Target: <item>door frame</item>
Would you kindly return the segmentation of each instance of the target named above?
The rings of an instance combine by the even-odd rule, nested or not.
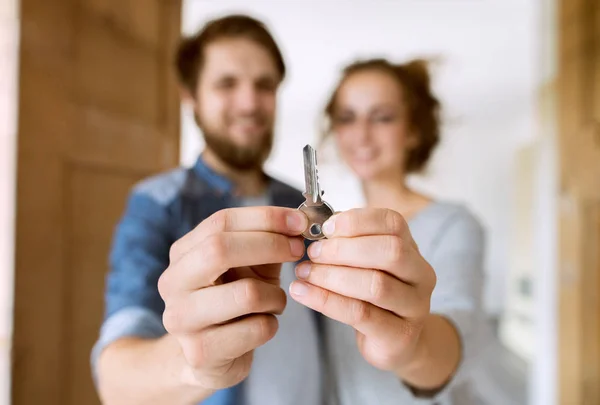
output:
[[[559,0],[557,21],[558,31],[558,107],[557,111],[558,125],[559,192],[558,223],[558,273],[557,277],[558,321],[558,398],[561,405],[583,405],[600,403],[600,175],[600,73],[600,11],[600,3],[596,0]]]

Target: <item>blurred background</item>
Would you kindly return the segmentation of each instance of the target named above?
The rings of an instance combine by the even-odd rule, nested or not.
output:
[[[485,354],[478,387],[486,404],[511,405],[600,404],[600,305],[596,294],[600,281],[600,7],[595,0],[538,0],[318,1],[90,0],[84,1],[0,0],[0,349],[0,403],[96,404],[89,369],[89,354],[101,318],[106,256],[113,225],[121,212],[128,187],[142,177],[181,164],[192,165],[203,145],[190,111],[180,106],[172,68],[172,52],[181,33],[192,34],[204,21],[232,12],[246,13],[265,21],[281,46],[290,71],[279,94],[276,143],[266,171],[299,188],[303,188],[302,148],[307,142],[319,147],[319,171],[326,198],[338,211],[361,205],[360,187],[340,161],[329,142],[321,143],[319,131],[321,112],[343,66],[358,58],[381,56],[400,62],[415,57],[434,57],[433,83],[445,109],[442,142],[426,174],[410,179],[414,187],[437,197],[463,202],[479,217],[487,232],[485,311],[496,340]]]

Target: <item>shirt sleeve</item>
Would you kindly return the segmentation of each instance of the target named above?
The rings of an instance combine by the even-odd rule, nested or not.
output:
[[[465,210],[461,210],[449,218],[434,242],[430,263],[436,272],[437,282],[431,301],[431,312],[443,316],[451,322],[458,332],[461,343],[461,349],[462,357],[457,371],[449,383],[435,395],[434,399],[446,396],[451,390],[468,381],[482,346],[482,334],[484,318],[482,306],[484,253],[485,247],[485,235],[481,226],[475,218]]]
[[[91,362],[94,378],[96,378],[96,366],[99,355],[110,344],[123,337],[158,338],[166,333],[162,323],[162,314],[164,310],[164,303],[159,294],[157,285],[159,277],[169,264],[169,252],[172,241],[170,226],[171,222],[166,207],[150,195],[133,191],[130,195],[124,214],[116,228],[110,253],[110,269],[106,280],[105,299],[105,313],[98,340],[92,349]]]

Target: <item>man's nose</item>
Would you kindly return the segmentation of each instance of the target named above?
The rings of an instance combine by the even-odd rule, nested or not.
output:
[[[259,105],[259,92],[253,84],[245,84],[240,86],[236,95],[236,102],[238,109],[247,112],[255,111]]]

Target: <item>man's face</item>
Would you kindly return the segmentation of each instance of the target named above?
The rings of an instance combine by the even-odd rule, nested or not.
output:
[[[204,64],[201,70],[195,97],[195,111],[198,124],[203,132],[207,146],[225,163],[240,170],[257,168],[261,166],[270,153],[273,141],[273,129],[276,107],[276,91],[281,78],[272,56],[265,48],[248,39],[236,38],[218,40],[206,46]]]

